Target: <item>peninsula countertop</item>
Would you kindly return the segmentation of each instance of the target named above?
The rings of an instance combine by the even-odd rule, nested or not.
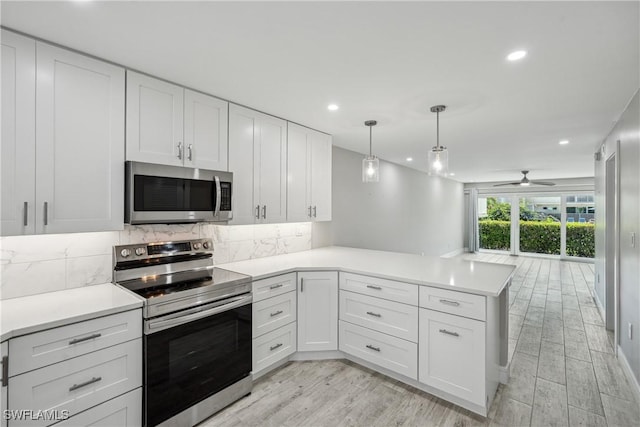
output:
[[[372,276],[392,280],[494,297],[498,297],[514,274],[515,266],[475,261],[468,261],[458,258],[447,258],[334,246],[330,246],[301,252],[222,264],[217,265],[217,267],[248,275],[255,280],[294,271],[310,271],[333,270]]]

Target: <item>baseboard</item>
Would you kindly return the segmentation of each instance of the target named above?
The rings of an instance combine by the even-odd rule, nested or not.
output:
[[[629,363],[624,354],[621,347],[618,345],[617,352],[617,356],[623,371],[633,391],[634,396],[640,405],[640,384],[637,379],[632,370]]]
[[[499,383],[503,384],[507,384],[509,382],[510,376],[510,364],[511,362],[509,361],[506,366],[498,366]]]
[[[326,351],[309,351],[297,352],[293,354],[290,358],[290,360],[297,361],[320,360],[337,359],[344,359],[345,357],[343,352],[336,350],[328,350]]]
[[[465,253],[465,248],[459,248],[455,250],[448,253],[446,253],[440,256],[442,258],[449,258],[457,256],[461,254]]]

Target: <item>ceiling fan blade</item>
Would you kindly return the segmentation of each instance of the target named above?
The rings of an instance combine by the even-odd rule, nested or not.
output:
[[[514,185],[520,185],[520,182],[508,182],[510,183],[495,184],[492,186],[496,187],[505,186]]]
[[[531,181],[532,184],[536,185],[551,186],[555,186],[556,184],[552,182],[540,181]]]

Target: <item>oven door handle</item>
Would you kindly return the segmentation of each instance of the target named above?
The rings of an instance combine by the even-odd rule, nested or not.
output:
[[[219,217],[220,212],[221,198],[221,186],[219,176],[216,175],[214,178],[216,187],[216,194],[214,217]]]
[[[207,317],[217,314],[252,303],[252,294],[232,298],[229,302],[212,308],[187,315],[165,320],[159,319],[147,321],[145,325],[145,334],[152,334],[168,328],[176,326]]]

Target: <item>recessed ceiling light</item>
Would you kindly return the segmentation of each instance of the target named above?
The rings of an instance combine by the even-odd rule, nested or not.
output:
[[[450,176],[455,176],[455,173],[449,173]]]
[[[511,61],[515,61],[519,60],[523,58],[527,55],[527,52],[523,50],[519,50],[517,51],[512,52],[507,56],[507,60]]]
[[[413,160],[413,158],[411,157],[407,157],[406,160],[408,162],[412,162]]]
[[[565,145],[569,144],[569,140],[560,140],[559,143],[561,145]]]
[[[328,110],[333,111],[335,111],[339,109],[339,106],[336,104],[330,104],[327,106]]]

